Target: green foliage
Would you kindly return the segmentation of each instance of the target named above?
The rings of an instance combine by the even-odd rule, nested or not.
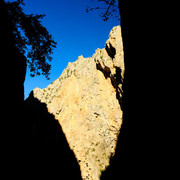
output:
[[[104,169],[100,169],[100,171],[102,174],[105,170]]]
[[[18,1],[9,2],[9,0],[6,4],[6,10],[7,8],[9,18],[13,25],[13,33],[16,47],[17,47],[20,53],[26,54],[27,52],[27,62],[30,69],[31,75],[33,77],[36,75],[44,74],[47,79],[49,79],[49,77],[51,66],[49,63],[52,59],[51,55],[52,55],[53,50],[56,46],[57,43],[53,40],[52,35],[50,35],[46,28],[43,26],[41,21],[45,16],[46,15],[30,14],[24,14],[22,6],[26,4],[24,4],[23,0],[16,0]]]

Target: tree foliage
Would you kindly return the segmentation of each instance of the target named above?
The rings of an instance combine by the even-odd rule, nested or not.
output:
[[[33,77],[36,75],[44,74],[47,79],[49,79],[49,77],[51,66],[49,63],[52,59],[51,55],[52,55],[53,50],[56,46],[56,42],[53,40],[52,36],[42,24],[42,20],[45,16],[46,15],[30,14],[24,14],[22,6],[26,4],[24,4],[23,0],[18,0],[16,1],[10,2],[6,2],[6,10],[7,8],[9,18],[12,23],[13,27],[13,33],[15,45],[18,49],[20,53],[26,54],[27,58],[27,63],[30,69],[31,74],[29,74]]]
[[[119,8],[118,4],[118,0],[97,0],[95,1],[99,2],[97,6],[95,7],[87,7],[86,12],[88,13],[94,10],[99,10],[100,12],[99,16],[101,16],[105,22],[106,21],[109,20],[110,17],[114,17],[118,19],[119,21],[120,19]]]

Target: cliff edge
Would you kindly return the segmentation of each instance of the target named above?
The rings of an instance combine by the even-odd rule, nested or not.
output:
[[[53,114],[55,118],[61,126],[70,148],[72,149],[80,166],[82,179],[99,180],[102,172],[109,166],[110,159],[115,153],[117,140],[122,123],[122,115],[123,115],[121,102],[123,93],[122,87],[124,76],[124,61],[123,46],[121,34],[121,26],[115,26],[111,31],[108,39],[105,44],[105,48],[96,50],[95,54],[91,57],[85,58],[83,56],[79,56],[75,62],[70,62],[59,78],[43,89],[37,88],[33,89],[33,96],[41,102],[46,104],[49,113]]]

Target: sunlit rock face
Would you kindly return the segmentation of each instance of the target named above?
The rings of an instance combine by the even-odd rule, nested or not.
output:
[[[79,56],[75,62],[70,62],[59,78],[43,89],[35,88],[33,91],[33,96],[43,103],[46,103],[49,113],[52,113],[61,126],[70,147],[73,151],[80,166],[82,179],[99,180],[102,172],[109,166],[110,157],[115,154],[117,139],[122,123],[122,117],[121,100],[123,92],[122,87],[124,76],[124,59],[122,39],[120,26],[116,26],[111,31],[108,39],[105,44],[105,48],[96,50],[95,54],[91,57],[85,58],[83,56]]]

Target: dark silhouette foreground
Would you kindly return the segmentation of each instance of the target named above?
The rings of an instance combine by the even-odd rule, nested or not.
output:
[[[80,170],[79,166],[73,153],[69,147],[63,132],[58,122],[54,118],[54,116],[48,113],[46,105],[35,99],[31,99],[31,105],[24,101],[24,82],[26,74],[26,65],[27,61],[26,58],[19,50],[16,46],[13,32],[15,31],[11,20],[8,15],[4,1],[0,0],[1,39],[0,43],[1,61],[2,74],[1,75],[2,79],[1,83],[2,107],[1,111],[4,116],[1,116],[1,163],[2,167],[1,172],[3,177],[17,179],[39,178],[41,179],[45,178],[54,179],[58,178],[61,179],[81,179]]]
[[[44,178],[47,174],[48,175],[62,179],[81,179],[80,168],[73,152],[69,147],[68,143],[64,134],[58,122],[54,117],[54,116],[47,111],[46,103],[42,103],[37,99],[33,97],[32,92],[29,97],[25,102],[26,112],[28,123],[29,144],[29,149],[31,149],[31,153],[28,158],[29,158],[33,165],[32,169],[34,169],[38,175],[43,174]]]

